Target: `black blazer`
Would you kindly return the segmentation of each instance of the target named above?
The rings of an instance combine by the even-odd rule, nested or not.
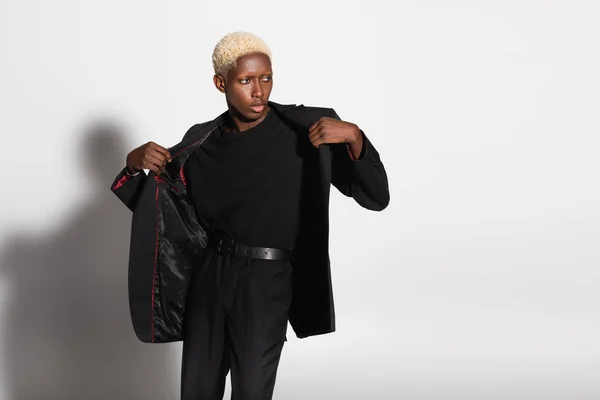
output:
[[[136,334],[142,342],[169,342],[181,340],[186,297],[193,268],[198,264],[208,241],[207,229],[199,223],[187,193],[183,166],[189,155],[223,122],[225,112],[214,120],[192,126],[179,144],[169,149],[173,159],[160,175],[141,173],[132,177],[121,171],[110,188],[120,200],[133,211],[129,264],[129,298],[131,317]],[[387,207],[390,199],[386,172],[377,152],[365,134],[363,152],[359,161],[351,159],[344,144],[323,145],[316,149],[308,141],[308,128],[322,116],[339,118],[333,109],[279,104],[269,101],[269,105],[298,135],[298,149],[304,158],[299,232],[293,260],[293,289],[289,317],[292,327],[299,338],[335,331],[335,318],[328,248],[329,234],[328,210],[331,183],[346,196],[353,197],[358,204],[367,209],[380,211]]]

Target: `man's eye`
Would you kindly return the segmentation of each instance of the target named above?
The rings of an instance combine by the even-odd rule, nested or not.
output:
[[[246,78],[243,79],[242,80],[241,78],[240,83],[245,84],[250,82],[250,80]]]
[[[263,82],[268,82],[272,80],[272,77],[264,77],[262,78]]]

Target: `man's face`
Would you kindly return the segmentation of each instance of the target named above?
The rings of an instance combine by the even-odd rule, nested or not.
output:
[[[267,55],[261,54],[250,54],[237,59],[236,66],[230,69],[227,74],[226,80],[219,79],[219,76],[215,76],[215,84],[219,90],[225,93],[229,109],[233,112],[238,119],[245,122],[251,122],[261,120],[266,116],[267,104],[272,88],[272,71],[270,59]]]

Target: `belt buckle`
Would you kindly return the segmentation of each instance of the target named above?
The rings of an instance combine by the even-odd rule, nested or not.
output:
[[[236,251],[237,247],[237,245],[233,239],[220,239],[217,245],[217,252],[226,255],[231,255]]]

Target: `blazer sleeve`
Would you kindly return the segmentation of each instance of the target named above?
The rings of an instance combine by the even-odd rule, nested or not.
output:
[[[116,177],[111,186],[111,190],[132,212],[134,209],[142,187],[147,177],[146,173],[142,170],[139,174],[132,176],[127,174],[124,168]]]
[[[354,198],[358,204],[367,209],[379,212],[388,206],[390,198],[387,174],[378,152],[361,129],[363,136],[363,148],[360,157],[355,160],[350,155],[346,144],[331,145],[332,157],[332,183],[343,195]],[[342,120],[332,108],[329,117]]]

